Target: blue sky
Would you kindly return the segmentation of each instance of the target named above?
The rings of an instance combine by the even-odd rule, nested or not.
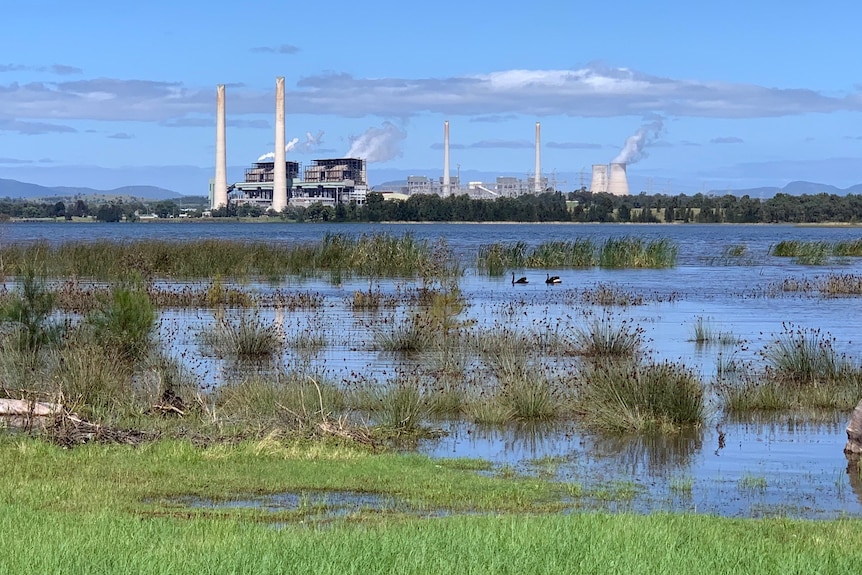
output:
[[[200,1],[4,0],[2,12],[3,43],[0,49],[0,177],[51,185],[91,186],[104,189],[129,184],[157,185],[190,194],[205,194],[214,168],[215,86],[226,83],[229,180],[241,178],[243,168],[274,148],[274,79],[286,77],[287,141],[297,141],[286,157],[303,163],[358,151],[368,159],[371,184],[412,174],[442,175],[442,121],[450,120],[452,170],[462,169],[462,179],[498,174],[526,177],[534,168],[534,122],[542,123],[542,169],[567,190],[589,182],[590,165],[610,162],[638,130],[645,132],[641,159],[627,167],[633,191],[684,193],[772,185],[803,179],[845,187],[862,182],[862,72],[856,57],[862,2],[838,0],[823,4],[768,0],[701,3],[672,0],[592,3],[548,1],[483,3],[445,0],[423,3],[368,0],[361,2],[208,2]]]

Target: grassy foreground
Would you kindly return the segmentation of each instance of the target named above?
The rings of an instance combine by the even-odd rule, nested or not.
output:
[[[651,516],[549,513],[564,487],[534,479],[490,477],[475,472],[484,466],[474,461],[441,461],[413,455],[376,454],[335,445],[286,443],[274,440],[202,449],[183,442],[160,442],[139,447],[90,445],[66,451],[33,439],[0,438],[0,543],[7,552],[0,554],[0,573],[153,573],[553,573],[858,573],[862,556],[857,544],[860,521],[734,520],[703,516],[656,514]],[[427,511],[446,510],[428,517],[396,512],[358,512],[317,527],[301,522],[295,512],[221,508],[188,508],[171,501],[174,496],[226,497],[314,489],[345,490],[386,493]]]

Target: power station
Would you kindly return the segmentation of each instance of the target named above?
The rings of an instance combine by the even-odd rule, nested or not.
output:
[[[211,180],[210,203],[213,209],[224,207],[229,203],[254,205],[280,212],[288,206],[307,207],[315,203],[332,206],[354,202],[359,205],[365,203],[368,187],[366,160],[361,158],[317,159],[304,168],[300,163],[286,160],[286,138],[284,77],[277,77],[275,96],[275,149],[273,154],[266,154],[245,171],[244,180],[228,185],[227,178],[225,85],[217,85],[215,178]],[[535,169],[531,178],[525,180],[515,177],[499,176],[493,183],[469,182],[463,187],[460,180],[460,167],[457,175],[452,177],[450,171],[450,128],[448,119],[443,125],[443,173],[439,181],[425,176],[410,176],[402,189],[407,195],[420,194],[437,194],[443,197],[464,194],[481,198],[514,197],[526,194],[537,194],[549,189],[548,177],[541,176],[541,123],[535,123]],[[608,165],[598,164],[592,166],[592,177],[589,190],[595,193],[629,195],[625,163],[613,162]],[[262,161],[271,156],[274,161]]]

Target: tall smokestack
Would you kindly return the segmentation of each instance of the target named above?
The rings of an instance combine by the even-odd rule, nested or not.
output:
[[[272,201],[272,209],[277,212],[281,212],[287,205],[287,190],[285,148],[285,110],[284,77],[277,77],[276,84],[276,110],[275,133],[274,168],[273,192]]]
[[[541,129],[538,121],[535,128],[535,173],[534,190],[537,194],[541,192],[541,158],[540,145],[541,137],[540,133]]]
[[[607,189],[608,193],[619,196],[625,195],[629,195],[629,190],[627,180],[626,167],[625,163],[616,162],[610,164],[610,172],[608,180],[608,185]]]
[[[450,192],[450,171],[449,148],[449,122],[445,120],[444,125],[444,169],[442,189],[442,196],[445,197],[449,196]]]
[[[216,162],[212,208],[216,209],[223,206],[227,206],[227,187],[226,164],[225,97],[225,85],[222,84],[217,86],[216,150]]]
[[[608,191],[608,166],[603,164],[602,164],[592,166],[592,177],[590,187],[590,191],[593,193],[604,193]]]

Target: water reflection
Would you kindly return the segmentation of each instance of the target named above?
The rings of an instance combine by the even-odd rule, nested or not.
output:
[[[590,452],[593,457],[612,460],[622,474],[634,476],[646,475],[652,478],[666,478],[682,469],[688,468],[703,446],[703,430],[699,427],[672,434],[651,433],[638,435],[620,436],[592,436],[590,444]]]

